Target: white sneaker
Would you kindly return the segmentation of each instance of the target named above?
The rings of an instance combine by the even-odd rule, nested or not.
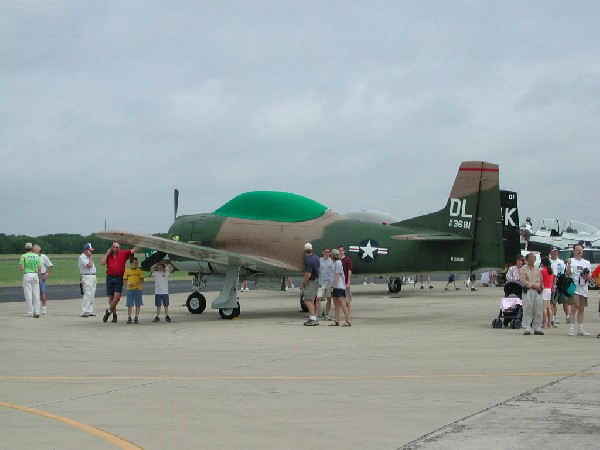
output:
[[[590,336],[590,333],[585,331],[583,328],[579,330],[578,329],[577,335],[580,336]]]
[[[568,334],[570,336],[574,336],[575,334],[574,324],[570,324]]]
[[[45,306],[42,307],[42,311],[41,313],[42,315],[46,315],[47,313],[47,307]]]
[[[367,285],[367,284],[366,280],[364,283],[363,281],[363,285]]]
[[[554,319],[554,323],[557,324],[559,324],[560,323],[558,317],[555,317]]]
[[[294,289],[294,285],[293,282],[290,286],[290,289]]]

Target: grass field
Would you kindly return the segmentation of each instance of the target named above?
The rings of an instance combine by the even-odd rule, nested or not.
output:
[[[79,254],[70,254],[66,255],[62,254],[60,255],[48,255],[53,264],[53,269],[48,282],[52,284],[75,284],[79,283],[79,277],[78,262]],[[21,286],[22,282],[22,273],[19,268],[19,259],[20,255],[8,254],[0,255],[0,287],[12,287]],[[100,266],[100,261],[101,255],[95,255],[94,261],[99,275],[98,282],[104,282],[103,277],[105,273],[104,266]],[[174,280],[183,279],[188,281],[189,277],[186,272],[175,272],[170,279]],[[139,258],[143,258],[143,254],[136,254]]]

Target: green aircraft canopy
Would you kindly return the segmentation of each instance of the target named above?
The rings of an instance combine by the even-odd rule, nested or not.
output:
[[[293,193],[270,191],[256,191],[240,194],[216,210],[213,214],[223,216],[254,220],[265,220],[281,222],[299,222],[314,219],[323,215],[328,208],[325,206],[315,201]]]

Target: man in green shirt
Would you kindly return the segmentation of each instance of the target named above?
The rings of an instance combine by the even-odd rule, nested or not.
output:
[[[29,317],[39,318],[40,310],[40,291],[39,280],[41,273],[41,262],[39,256],[33,252],[33,247],[32,243],[26,243],[25,248],[26,252],[20,257],[19,262],[20,269],[23,273],[23,288],[27,310],[27,312],[22,316]]]

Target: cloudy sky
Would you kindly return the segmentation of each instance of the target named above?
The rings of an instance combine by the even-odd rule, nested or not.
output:
[[[600,137],[600,10],[596,1],[446,1],[408,0],[230,1],[226,0],[114,1],[7,0],[0,3],[0,171],[3,194],[0,198],[0,233],[34,235],[63,232],[86,234],[109,228],[152,233],[166,231],[173,218],[173,188],[181,190],[179,214],[213,211],[238,193],[255,190],[291,191],[316,200],[339,212],[372,208],[406,218],[442,208],[461,160],[484,160],[500,164],[501,188],[518,192],[521,217],[575,219],[600,227],[598,145]]]

